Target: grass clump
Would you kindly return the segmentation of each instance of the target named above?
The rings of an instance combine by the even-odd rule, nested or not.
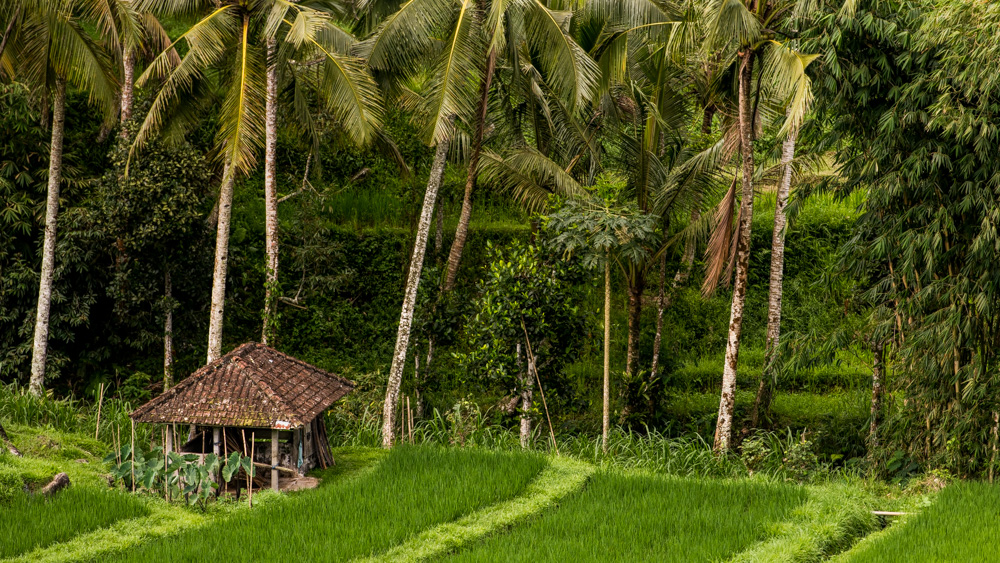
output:
[[[300,561],[342,561],[376,554],[404,541],[427,527],[453,520],[495,502],[509,499],[519,494],[545,465],[545,458],[537,455],[509,454],[485,451],[402,446],[393,449],[375,469],[312,491],[308,491],[214,521],[204,527],[149,542],[134,550],[118,554],[109,560],[161,562],[165,553],[173,560],[265,561],[274,559],[276,549]]]
[[[996,561],[1000,550],[1000,486],[976,482],[959,482],[948,486],[938,494],[936,502],[919,513],[892,525],[886,530],[868,537],[855,548],[836,559],[839,563],[902,563],[917,560],[925,562],[964,562],[971,563]]]
[[[808,501],[792,510],[790,520],[776,524],[770,538],[730,558],[730,563],[751,563],[763,561],[778,563],[809,563],[818,562],[847,549],[856,541],[876,528],[876,519],[872,514],[874,499],[857,484],[833,483],[809,488]]]
[[[764,538],[770,523],[782,520],[790,510],[805,500],[803,487],[746,481],[698,481],[614,471],[597,474],[581,494],[567,500],[556,510],[506,535],[497,535],[453,556],[450,560],[462,562],[485,561],[571,561],[575,563],[614,561],[718,561]]]
[[[0,505],[0,537],[5,538],[0,544],[0,558],[13,557],[41,547],[64,541],[79,534],[108,526],[118,521],[147,515],[148,511],[144,503],[135,497],[118,491],[88,487],[71,487],[50,498],[19,493]]]

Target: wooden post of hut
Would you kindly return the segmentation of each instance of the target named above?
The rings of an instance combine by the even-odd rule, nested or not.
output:
[[[220,436],[221,432],[221,427],[216,426],[212,428],[213,444],[213,452],[217,458],[221,455],[221,440]],[[218,474],[213,471],[212,478],[213,482],[220,483],[221,485],[221,470]]]
[[[279,461],[279,431],[276,429],[272,429],[271,436],[271,486],[273,490],[278,491],[279,490],[279,475],[278,471]]]
[[[322,415],[333,403],[354,390],[355,383],[300,361],[261,344],[248,343],[206,365],[167,391],[135,410],[130,416],[135,422],[190,425],[196,428],[194,437],[178,449],[181,453],[220,454],[224,439],[227,451],[239,451],[254,458],[254,466],[271,468],[271,488],[281,490],[281,476],[299,477],[315,467],[325,468],[333,463]],[[270,429],[271,452],[248,449],[249,444],[226,437],[240,435],[239,430],[227,434],[226,428],[243,429],[250,435],[260,435]],[[282,432],[288,432],[291,438],[282,443]],[[213,443],[208,444],[209,427]]]

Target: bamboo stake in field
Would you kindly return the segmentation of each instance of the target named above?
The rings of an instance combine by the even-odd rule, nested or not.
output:
[[[998,449],[998,441],[1000,441],[1000,411],[993,411],[993,418],[994,423],[993,430],[993,445],[990,465],[989,474],[989,483],[993,485],[994,479],[994,473],[996,464]]]
[[[412,445],[414,443],[413,428],[413,416],[410,403],[410,399],[407,395],[407,409],[409,432],[409,440]]]
[[[132,492],[135,493],[135,469],[134,465],[135,461],[135,424],[134,420],[131,420],[131,448],[130,455],[131,459],[130,466],[131,472]]]
[[[166,445],[166,436],[169,434],[170,430],[167,426],[163,428],[164,444],[163,454],[164,456],[164,485],[165,499],[168,503],[170,502],[169,493],[169,480],[167,471],[168,453]]]
[[[254,453],[255,445],[255,432],[252,432],[251,439],[251,444],[250,457],[251,461],[250,470],[248,473],[248,506],[252,509],[253,484],[252,479],[252,474],[254,473],[253,464]]]
[[[522,329],[524,332],[527,351],[529,359],[529,366],[534,372],[536,380],[542,400],[553,446],[557,456],[560,455],[557,442],[555,436],[544,393],[537,370],[537,365],[535,361],[527,331],[522,316],[521,323]]]
[[[95,440],[98,439],[100,424],[103,399],[104,394],[105,384],[102,382],[100,385],[100,392],[98,408],[96,420],[95,435]]]

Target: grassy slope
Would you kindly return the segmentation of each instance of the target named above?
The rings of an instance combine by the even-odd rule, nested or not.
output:
[[[894,524],[884,532],[872,536],[836,560],[840,563],[905,563],[916,561],[931,563],[979,563],[994,562],[1000,559],[1000,486],[973,482],[960,482],[948,486],[939,494],[936,502],[908,520]]]
[[[103,446],[98,442],[84,436],[50,430],[41,430],[19,425],[9,425],[10,436],[26,456],[18,458],[5,454],[0,455],[0,539],[0,558],[10,557],[68,539],[78,534],[105,527],[122,520],[144,516],[149,513],[146,503],[129,495],[109,489],[100,474],[103,468],[100,462]],[[25,486],[30,490],[38,489],[59,472],[67,472],[71,481],[71,487],[50,499],[26,496],[22,491]]]
[[[714,561],[740,551],[765,536],[769,524],[782,520],[789,511],[805,499],[805,491],[799,487],[756,483],[749,481],[698,481],[616,472],[607,472],[594,477],[583,493],[564,502],[558,509],[506,535],[497,535],[451,558],[456,561],[572,561],[576,563],[591,561]]]
[[[429,447],[413,448],[400,447],[392,451],[380,465],[356,479],[346,480],[252,510],[234,513],[232,517],[214,521],[206,527],[148,543],[135,550],[121,554],[110,560],[162,562],[164,553],[170,553],[173,560],[266,561],[280,553],[297,560],[341,561],[375,554],[401,542],[428,526],[450,521],[497,501],[509,499],[520,493],[546,463],[542,456],[504,454],[479,450],[449,450]]]

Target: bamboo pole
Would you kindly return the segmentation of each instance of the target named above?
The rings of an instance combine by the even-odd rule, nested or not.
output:
[[[102,407],[105,385],[103,382],[100,385],[100,392],[98,408],[96,420],[95,435],[94,439],[97,440],[98,439],[100,424]]]
[[[989,481],[992,485],[994,481],[994,474],[998,450],[998,441],[1000,441],[1000,411],[993,411],[993,418],[994,423],[993,430],[993,445],[990,465],[989,474]]]
[[[409,396],[407,396],[407,412],[408,416],[409,436],[409,440],[412,445],[414,443],[413,426],[413,416]]]
[[[248,506],[252,508],[253,485],[252,480],[253,466],[251,463],[251,470],[248,474]],[[255,440],[255,432],[252,432],[251,439],[251,444],[250,457],[252,462],[254,456]]]
[[[130,453],[131,459],[130,466],[131,470],[132,492],[135,493],[135,470],[134,466],[135,460],[135,421],[131,419],[131,449]]]

